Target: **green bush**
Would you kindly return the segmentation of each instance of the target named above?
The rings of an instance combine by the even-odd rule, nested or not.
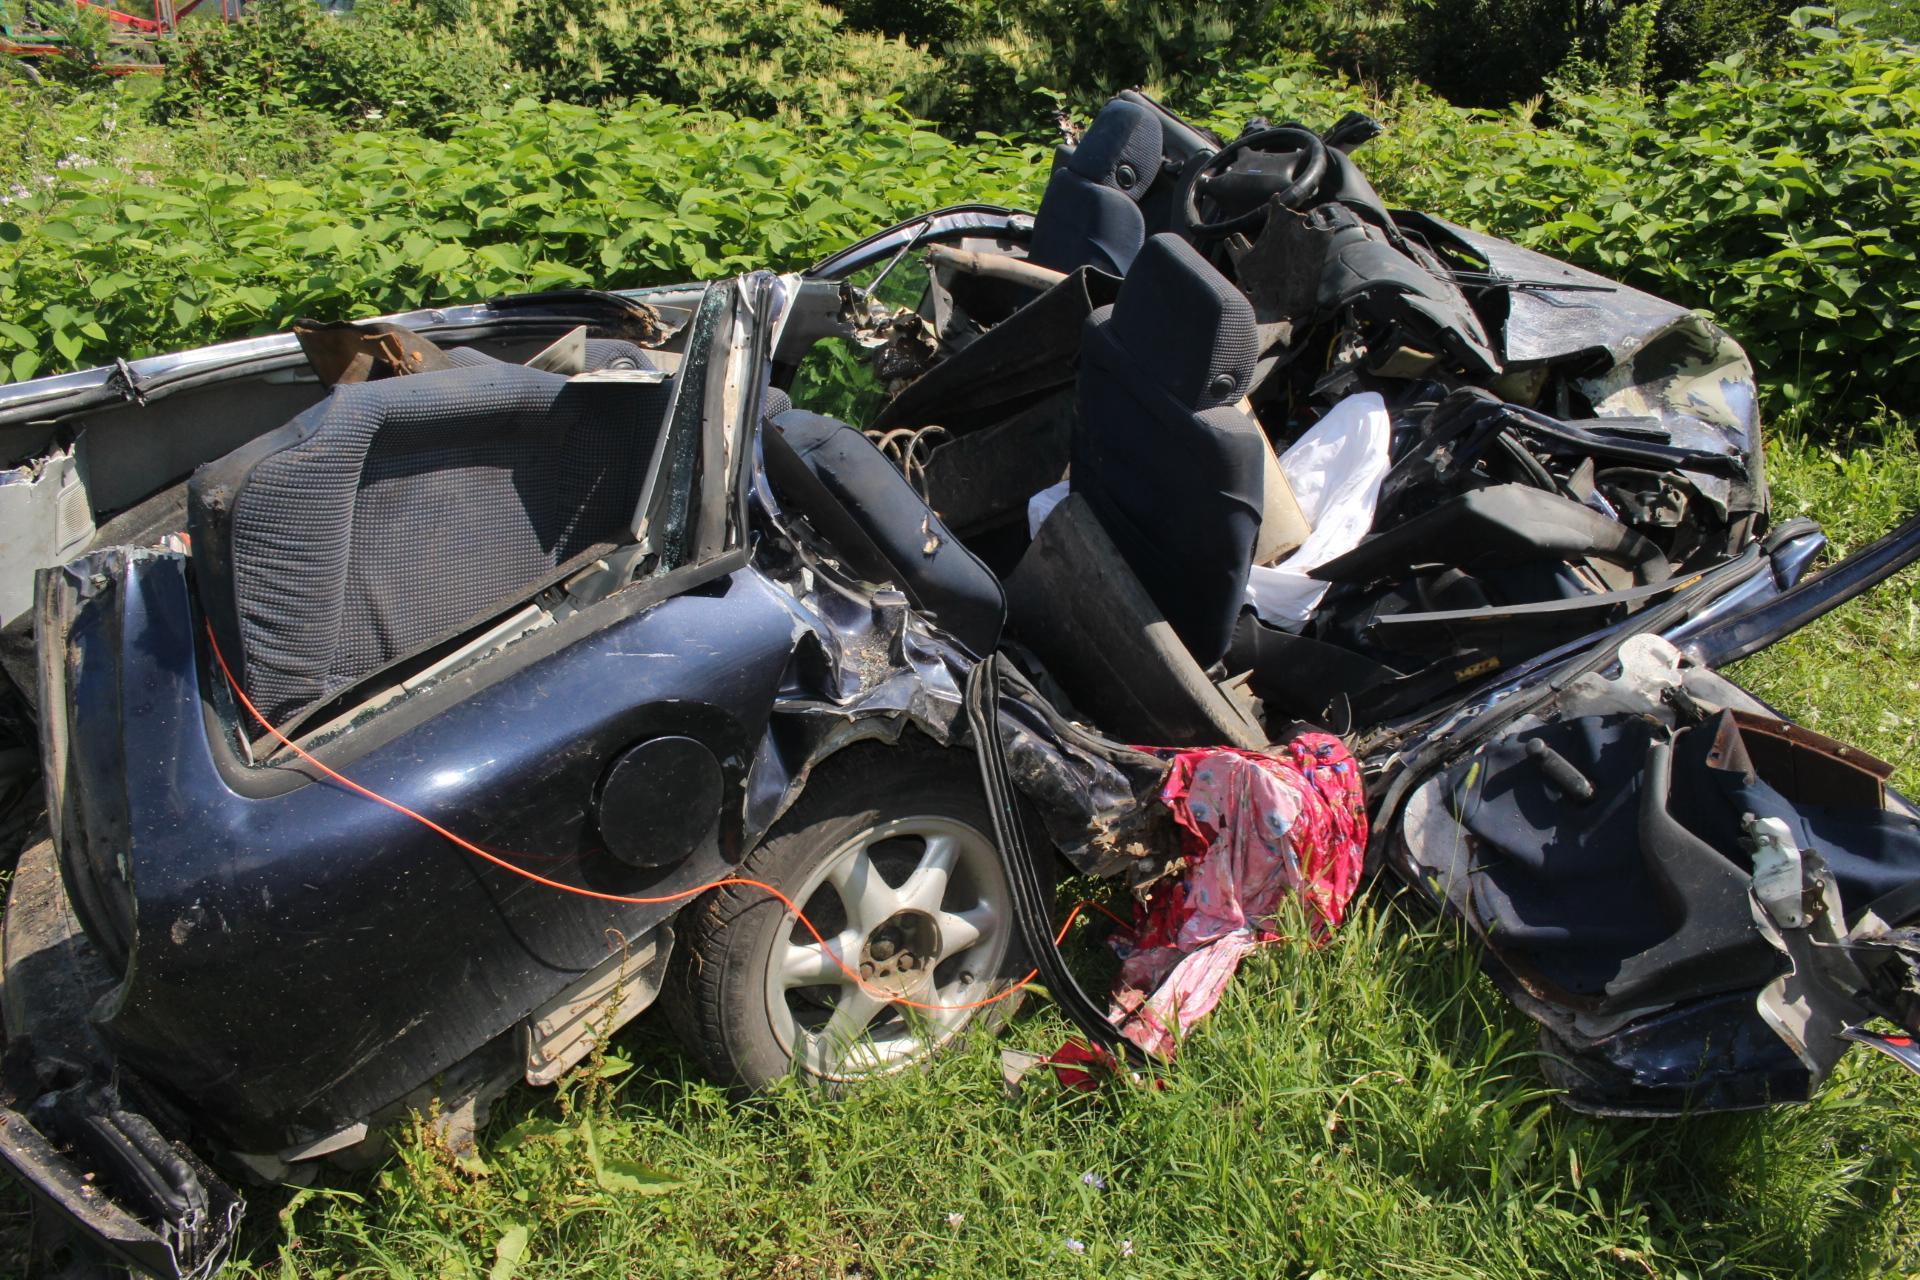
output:
[[[1877,401],[1907,413],[1920,407],[1920,347],[1912,340],[1920,300],[1920,48],[1871,38],[1823,9],[1798,12],[1781,58],[1766,63],[1730,57],[1659,101],[1624,91],[1571,95],[1550,104],[1551,123],[1538,124],[1529,112],[1463,111],[1413,87],[1370,103],[1392,128],[1359,157],[1387,198],[1480,227],[1712,314],[1748,347],[1775,407],[1798,404],[1831,421],[1863,418]],[[1201,104],[1225,128],[1253,114],[1326,123],[1365,95],[1295,63],[1222,81]]]
[[[138,101],[131,101],[128,89],[142,86],[110,86],[104,89],[78,88],[61,83],[41,83],[0,77],[0,208],[21,198],[31,189],[51,187],[56,171],[82,163],[117,163],[126,167],[153,154],[156,130],[146,122]]]
[[[1045,150],[991,137],[965,148],[892,110],[874,110],[830,128],[763,122],[650,102],[609,112],[525,102],[468,116],[445,142],[404,130],[343,134],[311,172],[262,182],[173,164],[104,166],[89,152],[13,186],[0,246],[0,375],[20,376],[280,326],[294,314],[360,314],[511,289],[571,283],[638,284],[798,263],[908,213],[965,198],[1033,206],[1045,177]],[[1711,313],[1750,348],[1772,403],[1834,422],[1863,419],[1876,401],[1907,413],[1920,407],[1920,350],[1910,340],[1920,302],[1920,51],[1804,11],[1777,63],[1728,60],[1659,101],[1619,90],[1565,95],[1548,105],[1549,124],[1522,113],[1461,110],[1412,85],[1378,98],[1299,59],[1210,81],[1193,105],[1227,133],[1253,114],[1325,125],[1356,104],[1386,117],[1392,129],[1360,157],[1387,198],[1478,226]],[[176,152],[227,160],[191,138]],[[313,140],[286,137],[289,154]]]
[[[1166,0],[1001,0],[977,5],[969,22],[939,45],[947,72],[919,105],[935,119],[960,127],[1024,130],[1043,126],[1062,104],[1085,113],[1120,88],[1141,87],[1165,98],[1179,98],[1234,64],[1263,60],[1274,51],[1284,30],[1283,7],[1272,0],[1196,0],[1187,4]]]
[[[1393,79],[1418,79],[1458,105],[1497,107],[1535,97],[1556,77],[1621,86],[1675,82],[1693,77],[1711,62],[1734,53],[1754,50],[1775,40],[1793,0],[1452,0],[1396,0],[1383,7],[1403,17],[1382,73]]]
[[[622,287],[728,275],[763,266],[793,267],[913,213],[966,199],[1032,205],[1046,170],[1041,150],[1001,143],[964,148],[897,114],[867,114],[838,131],[809,129],[651,103],[608,112],[527,100],[470,117],[444,142],[402,130],[343,134],[330,164],[308,178],[255,181],[203,171],[135,172],[93,164],[58,171],[53,187],[21,197],[0,223],[0,371],[15,379],[285,326],[294,316],[349,317],[520,290],[579,285]]]
[[[255,0],[237,22],[192,22],[161,48],[166,77],[153,107],[158,120],[175,121],[198,115],[241,117],[299,109],[323,113],[346,128],[375,123],[442,131],[454,115],[511,98],[513,78],[504,49],[480,27],[434,0],[362,0],[351,13],[331,14],[309,0]]]
[[[846,27],[837,11],[814,0],[526,0],[500,21],[507,43],[521,66],[536,77],[544,94],[568,102],[598,103],[644,96],[664,102],[716,108],[761,117],[781,115],[812,119],[848,116],[897,93],[912,93],[935,72],[936,62],[925,52],[898,39]]]

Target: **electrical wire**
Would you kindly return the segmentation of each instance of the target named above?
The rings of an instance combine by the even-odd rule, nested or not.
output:
[[[464,838],[422,814],[363,785],[331,768],[286,736],[259,711],[242,688],[225,659],[210,621],[206,629],[213,657],[240,705],[271,737],[301,760],[340,786],[395,811],[429,829],[462,850],[498,868],[548,888],[591,899],[625,905],[659,905],[685,901],[714,889],[738,886],[761,890],[783,904],[858,988],[888,1003],[928,1012],[957,1012],[990,1006],[1018,994],[1033,982],[1039,972],[1037,967],[999,993],[981,1000],[951,1004],[915,1001],[897,995],[867,981],[837,953],[796,902],[771,884],[746,877],[729,876],[661,896],[618,895],[565,884],[518,866]],[[1057,947],[1085,907],[1091,906],[1123,924],[1117,915],[1100,904],[1084,900],[1075,904],[1053,939]]]

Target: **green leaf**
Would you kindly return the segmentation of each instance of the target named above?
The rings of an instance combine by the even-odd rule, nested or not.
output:
[[[652,1195],[665,1194],[684,1185],[682,1181],[662,1171],[635,1161],[602,1155],[591,1118],[583,1119],[578,1129],[591,1168],[600,1187],[609,1193]]]
[[[488,1280],[509,1280],[527,1255],[530,1239],[530,1231],[527,1225],[516,1223],[503,1232],[495,1245],[495,1260],[488,1274]]]
[[[52,344],[69,362],[77,362],[84,348],[84,341],[79,335],[63,329],[54,331],[52,335]]]
[[[685,1186],[684,1180],[651,1166],[618,1157],[606,1157],[596,1171],[596,1180],[603,1189],[613,1193],[648,1195],[663,1195]]]
[[[116,272],[97,278],[91,282],[88,288],[89,294],[97,300],[102,300],[135,284],[135,280],[126,274]]]
[[[505,244],[484,245],[476,251],[476,257],[502,271],[517,275],[525,269],[526,259],[524,252],[517,246]]]
[[[40,367],[42,362],[39,354],[31,349],[15,353],[10,365],[11,374],[15,381],[25,381],[31,379]]]
[[[530,1116],[518,1124],[500,1139],[497,1145],[500,1150],[515,1150],[535,1140],[569,1134],[567,1127],[552,1120],[537,1116]]]
[[[467,259],[467,251],[463,246],[452,244],[440,244],[427,253],[420,265],[421,273],[429,275],[441,275],[455,267],[464,265]]]
[[[18,225],[9,221],[0,221],[0,243],[15,243],[22,239],[23,233]]]
[[[17,324],[0,319],[0,334],[19,346],[30,349],[37,344],[38,339],[33,332]]]

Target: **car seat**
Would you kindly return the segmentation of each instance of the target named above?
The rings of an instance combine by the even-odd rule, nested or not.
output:
[[[1161,171],[1163,132],[1160,116],[1142,104],[1116,99],[1107,104],[1050,179],[1036,216],[1029,251],[1030,261],[1067,273],[1088,264],[1116,275],[1125,275],[1146,238],[1146,220],[1139,203]]]
[[[896,583],[913,606],[979,657],[996,650],[1007,615],[1006,597],[998,578],[952,534],[891,461],[859,430],[822,415],[789,408],[785,394],[770,390],[760,436],[765,470],[779,500],[803,515],[846,567],[867,581]]]
[[[631,524],[670,397],[670,383],[583,384],[555,374],[480,357],[439,371],[340,386],[293,421],[194,473],[187,492],[192,564],[199,600],[242,687],[266,717],[283,728],[370,675],[473,628],[630,537]],[[632,359],[612,344],[595,355]]]
[[[1226,653],[1242,603],[1262,509],[1264,450],[1257,425],[1236,407],[1250,382],[1258,346],[1251,304],[1186,242],[1165,233],[1149,240],[1123,284],[1117,302],[1089,317],[1083,346],[1068,498],[1053,511],[1008,583],[1017,631],[1071,695],[1110,731],[1165,744],[1225,742],[1258,748],[1265,740],[1257,724],[1204,673]]]

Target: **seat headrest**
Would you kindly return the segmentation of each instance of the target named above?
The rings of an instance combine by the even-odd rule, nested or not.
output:
[[[1169,232],[1152,236],[1133,262],[1108,317],[1111,335],[1145,374],[1183,404],[1199,411],[1235,403],[1247,393],[1258,356],[1257,326],[1251,304],[1237,288],[1210,265],[1190,244]]]
[[[1138,202],[1161,169],[1163,130],[1159,116],[1137,103],[1115,100],[1102,109],[1076,147],[1066,167],[1074,173],[1095,182],[1121,190]]]

